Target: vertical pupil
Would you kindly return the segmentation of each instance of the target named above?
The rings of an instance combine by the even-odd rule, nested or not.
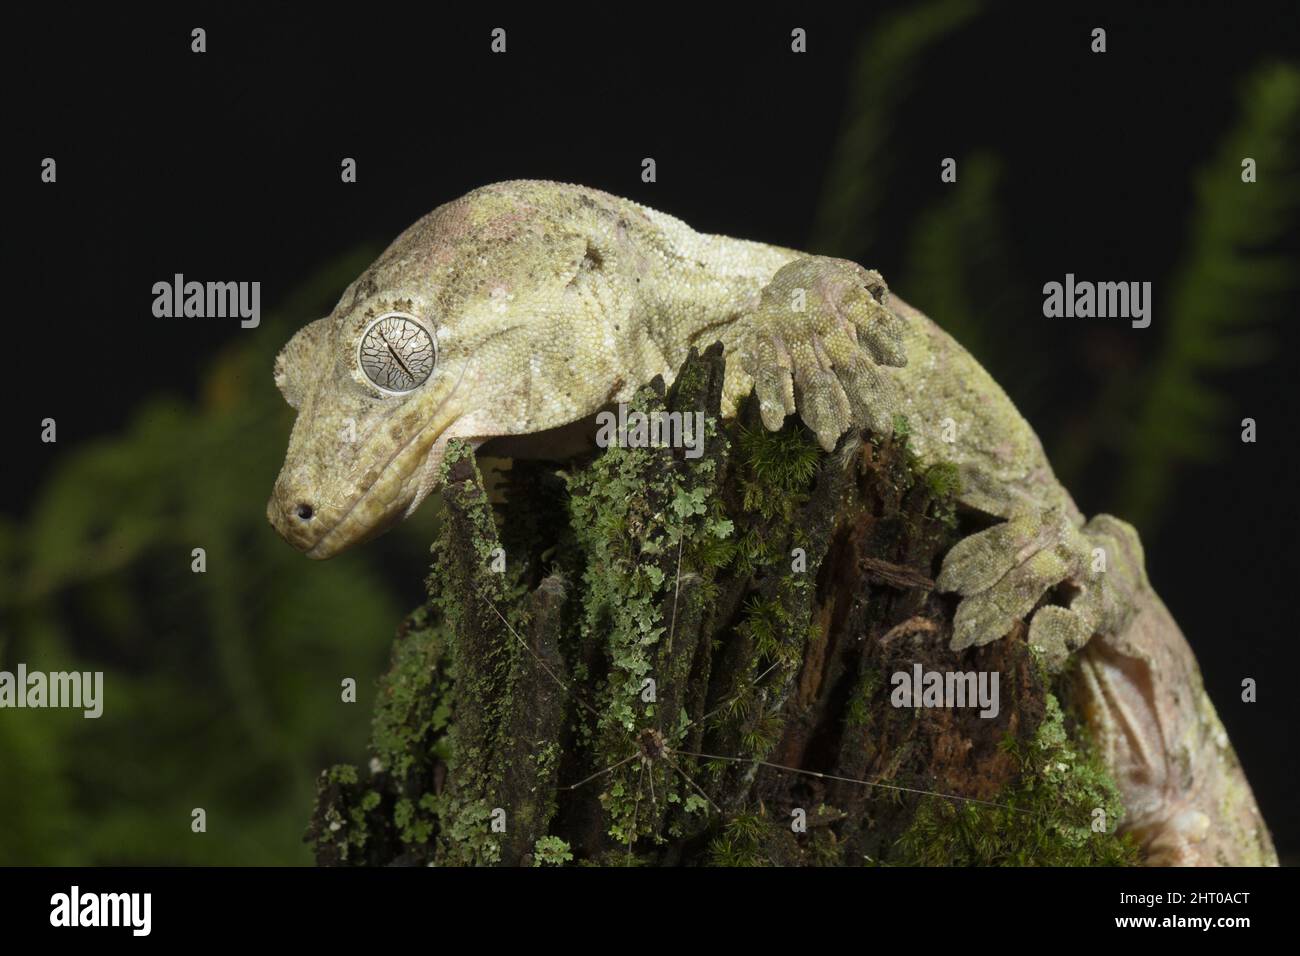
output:
[[[377,322],[366,334],[360,356],[362,365],[368,377],[380,387],[398,391],[410,390],[428,378],[434,366],[434,346],[427,333],[415,322],[399,316],[391,316]]]

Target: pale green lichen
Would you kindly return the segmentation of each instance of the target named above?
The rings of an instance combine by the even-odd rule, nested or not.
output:
[[[721,865],[845,863],[854,839],[843,810],[819,807],[816,826],[797,837],[779,815],[740,802],[721,815],[696,786],[717,798],[750,771],[741,763],[677,756],[693,787],[667,762],[638,755],[638,733],[658,727],[669,747],[682,747],[706,701],[710,751],[770,760],[790,716],[784,693],[822,625],[812,619],[816,575],[828,531],[808,527],[809,502],[829,513],[840,499],[826,457],[797,422],[776,433],[729,426],[707,417],[712,452],[696,460],[661,450],[614,447],[550,480],[560,489],[547,537],[513,545],[506,575],[485,573],[498,541],[497,523],[472,458],[458,448],[448,459],[470,478],[449,488],[448,521],[460,521],[458,537],[445,525],[428,582],[429,603],[405,624],[375,715],[375,748],[380,776],[361,782],[354,767],[336,770],[337,807],[327,799],[317,815],[335,829],[316,830],[317,847],[334,846],[341,862],[391,858],[393,847],[415,861],[478,865],[521,860],[535,865],[652,863],[661,845],[708,836],[706,860]],[[1089,830],[1094,806],[1118,822],[1118,800],[1100,768],[1066,739],[1059,709],[1052,700],[1042,727],[1017,753],[1023,773],[1000,799],[1011,811],[922,799],[906,833],[884,857],[887,863],[1121,862],[1120,842]],[[561,736],[514,741],[522,681],[547,681],[477,593],[482,588],[519,634],[530,635],[537,578],[524,573],[531,560],[564,579],[566,610],[556,638],[570,692],[595,710],[570,705]],[[956,469],[940,464],[920,472],[902,441],[862,449],[879,468],[876,490],[892,496],[885,521],[902,521],[912,531],[942,514],[956,488]],[[563,767],[571,780],[615,765],[585,790],[609,842],[580,848],[556,816],[556,775]],[[832,718],[857,731],[871,726],[881,675],[868,669],[853,678],[844,708]],[[688,695],[695,644],[670,653],[684,626],[711,662],[696,696]],[[792,573],[790,549],[818,541],[803,573]],[[706,621],[721,587],[732,595],[725,622]],[[650,412],[666,404],[654,389],[642,389],[631,407]],[[647,678],[678,694],[669,703],[642,697]],[[506,779],[502,753],[514,753],[523,778]],[[898,741],[893,768],[909,760],[914,741]],[[508,813],[507,833],[493,831],[495,809]],[[432,794],[435,765],[450,783]],[[1023,826],[1027,811],[1051,822]],[[510,847],[510,832],[525,834],[521,845]],[[901,794],[881,798],[903,808]]]
[[[734,527],[717,496],[716,463],[711,457],[684,458],[667,468],[662,449],[615,446],[607,449],[588,467],[567,477],[571,525],[578,551],[586,557],[582,578],[582,616],[578,637],[581,645],[599,644],[611,667],[600,693],[600,717],[594,730],[598,757],[611,765],[631,753],[634,734],[644,726],[659,723],[657,705],[649,696],[647,682],[687,681],[688,673],[655,673],[656,662],[668,657],[681,575],[709,575],[731,557]],[[670,804],[682,801],[680,778],[661,765],[638,767],[618,772],[600,796],[609,818],[608,835],[621,844],[627,844],[646,831],[639,803],[644,787],[653,787],[658,799]],[[650,412],[662,409],[663,401],[652,388],[639,391],[630,406],[633,410]],[[706,418],[706,433],[719,434],[714,418]],[[677,605],[678,616],[691,609]]]
[[[550,866],[560,866],[573,861],[574,857],[567,842],[557,836],[545,836],[540,838],[535,842],[533,854],[533,867]]]

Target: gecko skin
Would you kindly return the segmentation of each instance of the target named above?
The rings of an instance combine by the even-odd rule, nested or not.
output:
[[[1086,520],[1052,471],[1037,437],[999,386],[964,349],[923,314],[891,295],[879,274],[847,261],[694,231],[677,219],[590,188],[521,180],[484,187],[439,208],[410,227],[346,291],[331,314],[300,329],[276,359],[275,382],[298,414],[267,514],[283,538],[313,558],[330,557],[408,515],[436,488],[447,442],[530,435],[587,418],[611,402],[625,401],[658,374],[669,384],[690,349],[722,341],[726,358],[723,414],[754,390],[766,428],[777,429],[796,412],[828,451],[852,428],[888,434],[902,415],[921,467],[950,462],[961,475],[960,505],[1004,520],[955,544],[943,561],[936,587],[960,595],[951,642],[957,650],[1001,639],[1021,620],[1029,621],[1029,640],[1056,669],[1077,653],[1082,707],[1126,802],[1125,827],[1139,836],[1150,863],[1276,864],[1275,853],[1247,781],[1205,691],[1191,649],[1146,579],[1140,543],[1132,527],[1106,514]]]

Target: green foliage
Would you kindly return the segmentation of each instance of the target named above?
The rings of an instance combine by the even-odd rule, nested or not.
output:
[[[939,0],[920,4],[885,18],[864,37],[849,86],[845,121],[826,178],[811,249],[826,254],[869,260],[884,219],[880,214],[891,183],[893,145],[889,133],[926,60],[927,54],[981,12],[982,5],[972,0]]]
[[[906,249],[906,270],[896,287],[905,290],[909,302],[929,315],[970,352],[1004,387],[1021,394],[1033,392],[1034,381],[1045,373],[1042,363],[1023,361],[1023,349],[1015,346],[1024,336],[1006,334],[1013,321],[1027,314],[1029,304],[1021,292],[1026,286],[1016,270],[998,196],[1002,163],[989,151],[977,151],[962,161],[960,178],[912,221]]]
[[[1237,434],[1230,422],[1231,402],[1214,384],[1210,377],[1259,364],[1271,347],[1264,327],[1282,316],[1285,301],[1299,283],[1294,259],[1279,247],[1280,240],[1294,233],[1300,220],[1300,68],[1290,64],[1270,64],[1252,72],[1241,89],[1242,117],[1195,180],[1196,199],[1185,257],[1175,276],[1161,353],[1137,390],[1140,412],[1132,428],[1123,434],[1123,471],[1118,512],[1142,528],[1155,518],[1180,463],[1213,459]],[[1252,157],[1257,163],[1257,182],[1242,182],[1242,157]]]
[[[68,762],[70,755],[61,744],[83,719],[78,711],[6,710],[0,724],[0,766],[5,784],[0,787],[0,818],[11,823],[0,829],[0,863],[15,864],[77,865],[82,858],[77,849],[79,819],[73,814],[74,780]]]
[[[928,796],[886,860],[891,865],[1044,866],[1107,866],[1136,865],[1139,848],[1130,837],[1117,837],[1114,831],[1123,813],[1118,791],[1097,756],[1067,736],[1064,715],[1055,697],[1047,696],[1047,714],[1029,745],[1021,750],[1010,738],[1004,745],[1020,762],[1021,776],[1017,783],[996,798],[999,807]],[[1094,819],[1105,821],[1101,833],[1093,830]]]
[[[213,360],[196,402],[160,395],[143,402],[118,434],[63,450],[25,520],[0,528],[0,667],[104,672],[104,715],[95,721],[64,711],[7,712],[0,724],[0,769],[16,786],[0,786],[0,864],[290,864],[310,861],[301,839],[318,766],[364,744],[372,681],[381,669],[395,619],[419,590],[418,570],[431,530],[427,517],[389,539],[392,544],[321,563],[307,560],[283,543],[267,524],[263,507],[282,459],[293,414],[270,381],[273,356],[299,325],[328,311],[340,290],[373,256],[364,249],[331,265]],[[401,594],[375,564],[385,550],[402,552],[403,566],[415,568]],[[340,680],[355,677],[360,692],[358,704],[342,703]],[[207,810],[208,833],[190,832],[190,811],[197,806]],[[206,573],[191,571],[193,548],[205,549]]]
[[[729,818],[721,832],[710,841],[708,852],[709,863],[714,866],[725,867],[742,867],[763,866],[768,862],[762,854],[762,847],[770,826],[760,814],[743,812]]]
[[[534,851],[533,866],[538,867],[545,865],[561,866],[572,861],[574,857],[566,841],[556,836],[545,836],[538,839],[535,844]]]

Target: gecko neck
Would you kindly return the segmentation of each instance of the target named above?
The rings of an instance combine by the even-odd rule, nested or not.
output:
[[[644,300],[653,319],[650,332],[671,367],[677,368],[691,346],[702,349],[721,339],[728,348],[738,320],[757,308],[762,290],[781,267],[802,254],[795,250],[695,231],[671,217],[648,210],[658,229],[658,248],[664,254],[652,263],[653,281],[640,283],[649,290]]]

